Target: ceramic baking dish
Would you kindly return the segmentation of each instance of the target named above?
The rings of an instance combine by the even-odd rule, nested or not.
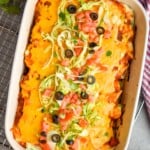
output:
[[[119,131],[119,137],[120,143],[116,149],[116,150],[120,150],[127,149],[128,145],[131,135],[132,127],[133,129],[134,119],[135,115],[139,97],[142,79],[144,64],[144,62],[146,54],[146,49],[148,34],[148,21],[146,14],[144,10],[137,0],[119,0],[129,5],[135,12],[137,29],[135,41],[135,58],[132,62],[130,69],[130,73],[129,80],[125,82],[125,87],[124,92],[122,98],[125,104],[125,112],[123,116],[123,124],[120,126]],[[27,0],[26,5],[23,16],[19,35],[13,65],[10,83],[9,89],[7,106],[5,120],[5,130],[6,136],[8,140],[12,147],[16,150],[23,150],[24,148],[19,145],[14,139],[12,134],[11,129],[13,125],[16,113],[17,106],[18,104],[19,84],[22,73],[24,69],[24,53],[28,40],[28,38],[30,31],[34,14],[34,10],[37,0]]]

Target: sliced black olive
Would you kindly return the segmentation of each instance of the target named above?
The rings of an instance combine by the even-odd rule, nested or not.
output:
[[[55,94],[56,101],[57,100],[63,100],[64,96],[64,95],[61,91],[57,91]]]
[[[53,123],[58,124],[59,122],[59,116],[55,114],[53,116],[52,114],[52,119]]]
[[[71,145],[75,144],[74,143],[74,141],[72,140],[66,140],[66,144]]]
[[[42,131],[40,134],[41,136],[46,137],[47,135],[45,131]]]
[[[69,49],[65,50],[65,57],[68,58],[72,58],[73,56],[73,51]]]
[[[92,49],[92,50],[87,51],[91,54],[94,54],[95,52],[96,51]]]
[[[55,143],[56,143],[60,142],[61,138],[59,134],[54,134],[51,136],[51,140]]]
[[[46,140],[39,140],[40,143],[45,144],[46,142]]]
[[[83,90],[80,94],[81,98],[84,99],[88,99],[88,94],[84,91]]]
[[[90,42],[92,43],[89,43],[89,47],[93,48],[94,47],[98,45],[94,42]]]
[[[76,13],[77,9],[77,7],[75,5],[72,4],[68,5],[67,10],[67,11],[72,14]]]
[[[94,12],[90,13],[90,18],[93,20],[97,20],[98,18],[98,14]]]
[[[104,34],[105,30],[103,27],[100,26],[96,28],[96,30],[99,35]]]
[[[87,77],[87,83],[90,84],[94,84],[96,80],[94,76],[90,75]]]

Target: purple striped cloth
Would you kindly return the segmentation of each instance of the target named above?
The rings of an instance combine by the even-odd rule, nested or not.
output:
[[[147,52],[145,64],[143,79],[142,84],[142,92],[144,97],[145,103],[147,107],[147,110],[150,117],[150,30],[149,32],[149,36],[148,41]],[[150,0],[139,0],[147,12],[149,17],[149,25],[150,23]]]

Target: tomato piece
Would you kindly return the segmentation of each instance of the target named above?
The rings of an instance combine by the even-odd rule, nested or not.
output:
[[[69,66],[70,62],[68,59],[65,59],[61,61],[61,65],[66,67]]]
[[[61,117],[60,118],[60,122],[61,130],[63,130],[63,131],[67,129],[69,121],[71,120],[74,115],[74,114],[73,110],[65,109],[60,109],[59,112],[59,116],[63,116]]]
[[[43,150],[51,150],[50,146],[46,143],[44,144],[40,144],[40,146],[42,149]]]
[[[80,141],[85,144],[86,142],[87,144],[87,138],[83,137],[80,137]]]
[[[88,101],[89,99],[89,102],[93,103],[95,100],[94,95],[89,94]]]
[[[69,109],[63,109],[59,110],[60,115],[64,115],[64,118],[60,118],[60,122],[66,122],[70,120],[74,115],[73,111]]]
[[[80,150],[80,140],[78,139],[77,138],[74,142],[74,144],[70,146],[72,150]]]
[[[84,128],[88,126],[88,121],[86,119],[82,118],[80,118],[79,121],[79,125],[83,128]]]
[[[65,95],[62,101],[61,105],[61,109],[65,109],[66,107],[70,102],[71,96],[72,98],[72,93],[68,93],[70,94]]]
[[[81,53],[83,49],[84,48],[79,48],[75,47],[74,49],[76,56],[79,56]]]
[[[78,76],[80,72],[80,68],[72,68],[72,73],[76,76]]]

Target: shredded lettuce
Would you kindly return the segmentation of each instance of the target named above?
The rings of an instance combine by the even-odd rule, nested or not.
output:
[[[84,105],[83,108],[83,116],[87,119],[90,124],[93,124],[98,118],[99,120],[99,117],[96,111],[94,111],[95,104],[93,103],[88,103]]]
[[[94,6],[102,4],[101,3],[101,1],[94,1],[84,2],[83,0],[79,0],[81,5],[81,8],[80,6],[79,11],[85,10],[89,10]]]
[[[57,103],[58,102],[53,100],[49,108],[49,113],[51,114],[55,114],[59,109],[59,104]]]
[[[41,83],[39,87],[39,91],[41,92],[48,88],[51,88],[49,87],[54,86],[54,76],[56,75],[51,75],[47,77],[41,82]]]

